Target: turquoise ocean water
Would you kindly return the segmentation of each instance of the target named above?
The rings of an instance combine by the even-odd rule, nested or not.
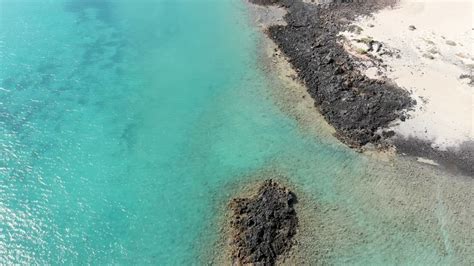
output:
[[[282,113],[265,91],[271,86],[259,65],[257,45],[260,34],[250,25],[246,6],[239,0],[206,1],[202,0],[0,0],[0,263],[41,264],[201,264],[206,258],[202,250],[217,237],[216,212],[220,200],[228,199],[226,188],[258,170],[276,166],[304,191],[319,201],[350,210],[347,221],[361,233],[360,238],[368,239],[335,254],[332,262],[375,263],[425,262],[444,263],[453,261],[460,251],[452,250],[449,230],[433,238],[444,240],[442,248],[428,237],[386,222],[394,217],[377,218],[360,198],[359,191],[342,191],[347,186],[338,184],[347,177],[358,181],[378,170],[364,157],[342,146],[334,139],[321,138],[301,132],[296,121]],[[428,210],[437,226],[445,208]]]

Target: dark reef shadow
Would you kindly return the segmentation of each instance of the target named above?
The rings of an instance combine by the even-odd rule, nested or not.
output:
[[[97,19],[107,24],[111,24],[113,20],[113,16],[111,11],[111,7],[112,3],[110,0],[71,0],[65,3],[65,11],[76,13],[81,20],[85,20],[85,13],[86,9],[93,9],[97,10]]]
[[[462,143],[458,146],[452,146],[448,147],[444,150],[441,150],[434,148],[431,141],[423,140],[411,137],[407,138],[402,138],[398,137],[393,140],[398,152],[406,155],[430,159],[440,164],[442,168],[446,169],[447,171],[468,176],[474,179],[474,141],[470,140]]]

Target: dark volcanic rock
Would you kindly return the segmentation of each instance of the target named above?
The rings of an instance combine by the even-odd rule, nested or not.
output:
[[[252,3],[260,5],[271,5],[275,4],[279,2],[279,0],[248,0]]]
[[[269,27],[267,32],[287,57],[305,84],[316,105],[329,123],[336,128],[338,138],[350,146],[358,147],[368,143],[378,143],[383,137],[378,133],[378,129],[387,127],[390,122],[399,119],[405,119],[404,111],[415,104],[408,92],[392,84],[379,80],[370,79],[356,69],[357,61],[342,47],[338,34],[341,30],[346,29],[355,17],[362,14],[369,14],[394,1],[341,1],[337,3],[318,5],[304,3],[299,0],[284,3],[288,10],[286,17],[287,26],[277,25]]]
[[[270,265],[274,265],[278,256],[283,254],[289,250],[293,243],[292,239],[295,234],[298,223],[298,219],[293,204],[296,203],[296,196],[291,192],[277,183],[271,180],[266,180],[259,189],[258,194],[251,198],[237,198],[232,200],[230,207],[233,213],[232,217],[231,226],[233,230],[232,239],[232,257],[233,263],[240,264]]]
[[[292,2],[294,2],[294,0],[249,0],[249,2],[254,4],[266,6],[269,5],[276,5],[287,6],[291,5]]]
[[[250,4],[251,3],[259,5],[272,5],[278,3],[279,0],[250,0]]]
[[[277,5],[287,7],[288,7],[296,0],[249,0],[250,3],[263,6]]]

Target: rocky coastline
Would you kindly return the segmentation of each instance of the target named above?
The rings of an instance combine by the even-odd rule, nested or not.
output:
[[[448,171],[468,176],[474,176],[472,165],[473,155],[472,145],[463,142],[459,147],[451,147],[445,150],[437,149],[431,141],[400,136],[394,131],[393,126],[404,122],[411,118],[412,111],[422,108],[409,91],[402,88],[387,78],[374,78],[364,73],[364,61],[368,61],[377,69],[386,71],[387,67],[383,60],[369,53],[363,54],[364,59],[351,47],[347,47],[344,38],[340,33],[357,31],[352,22],[361,16],[370,16],[380,10],[397,4],[398,0],[360,1],[327,1],[316,3],[303,0],[249,0],[252,4],[283,8],[286,12],[282,22],[265,27],[265,33],[278,47],[279,52],[283,54],[297,74],[298,79],[306,88],[313,100],[315,106],[325,119],[336,131],[335,136],[348,146],[359,151],[375,148],[379,150],[395,148],[398,154],[419,158],[425,158],[435,161],[437,165]],[[390,52],[378,42],[374,41],[366,44],[372,49],[381,50],[385,53]],[[396,54],[389,54],[386,56],[396,56]]]
[[[350,147],[359,148],[369,143],[383,147],[387,145],[386,140],[394,134],[386,129],[392,121],[406,119],[408,110],[416,104],[408,92],[385,80],[370,79],[357,69],[357,61],[347,52],[339,41],[338,33],[349,26],[352,19],[361,14],[368,14],[391,3],[392,1],[379,2],[314,4],[300,1],[266,1],[252,0],[257,4],[276,4],[287,8],[287,13],[284,18],[287,25],[272,25],[267,30],[267,34],[278,46],[295,69],[299,77],[306,86],[318,109],[325,118],[336,130],[336,136]]]

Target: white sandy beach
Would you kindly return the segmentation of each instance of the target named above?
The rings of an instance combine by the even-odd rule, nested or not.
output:
[[[386,67],[375,67],[368,61],[363,68],[369,76],[380,78],[387,78],[411,92],[413,96],[417,101],[416,109],[410,112],[410,118],[403,122],[399,121],[392,126],[397,135],[404,137],[414,137],[424,140],[432,141],[434,147],[441,149],[458,145],[466,141],[474,141],[474,104],[474,88],[468,77],[473,75],[474,61],[474,23],[473,16],[474,1],[463,1],[402,0],[395,7],[382,10],[371,17],[360,17],[355,24],[360,27],[358,32],[346,32],[342,33],[349,41],[350,46],[361,53],[361,58],[369,58],[364,55],[369,54],[375,58],[382,59]],[[362,50],[361,45],[366,46],[361,40],[372,40],[383,44],[379,52]]]

